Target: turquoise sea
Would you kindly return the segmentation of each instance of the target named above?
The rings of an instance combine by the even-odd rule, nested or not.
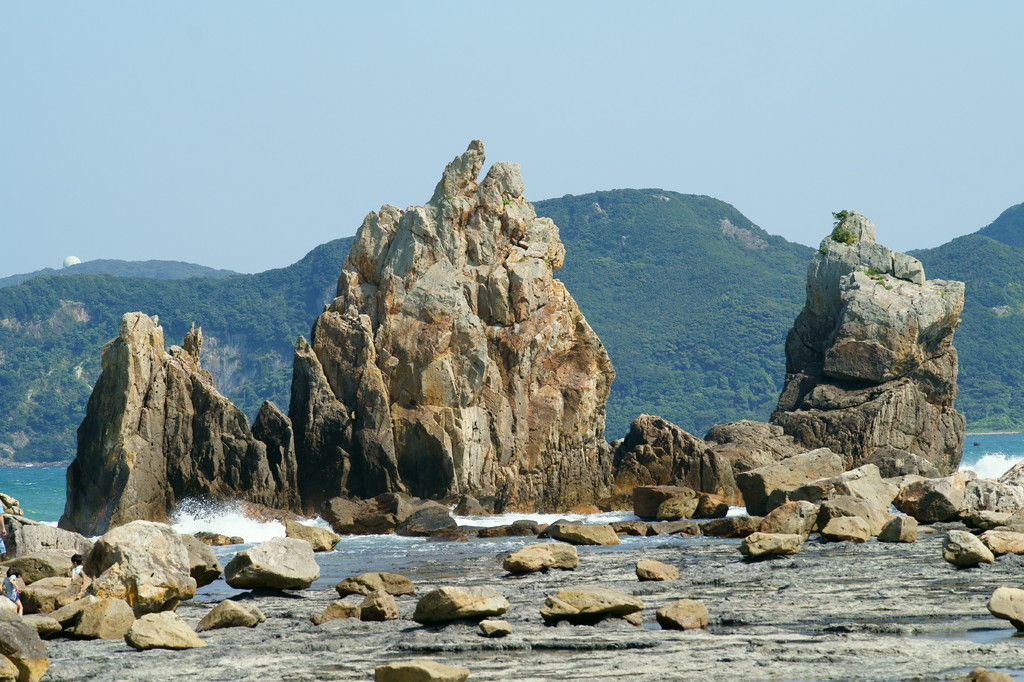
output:
[[[63,511],[65,499],[65,466],[34,466],[30,467],[0,467],[0,491],[19,499],[27,516],[32,519],[52,523],[57,521]],[[974,470],[981,477],[997,477],[1024,458],[1024,433],[1003,434],[967,434],[961,468]],[[201,530],[217,526],[220,532],[226,532],[224,521],[229,521],[229,525],[238,527],[241,532],[235,533],[247,538],[260,535],[256,528],[241,528],[248,522],[240,515],[234,518],[229,510],[221,509],[215,513],[211,510],[197,507],[182,510],[177,520],[178,524]]]

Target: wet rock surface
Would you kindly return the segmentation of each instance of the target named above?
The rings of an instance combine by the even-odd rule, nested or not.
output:
[[[242,593],[231,598],[258,605],[268,620],[255,629],[236,628],[204,632],[207,647],[186,652],[152,651],[138,655],[122,641],[48,640],[51,665],[46,680],[232,680],[260,677],[270,671],[283,680],[370,679],[378,665],[415,658],[471,669],[472,680],[545,680],[550,679],[661,680],[667,675],[710,680],[956,679],[976,667],[1024,672],[1024,654],[1010,624],[989,614],[987,603],[998,586],[1018,583],[1024,561],[1010,554],[976,569],[958,570],[941,559],[944,531],[958,526],[924,527],[916,544],[821,543],[813,535],[798,555],[747,564],[737,550],[739,541],[707,538],[627,538],[617,547],[581,547],[579,569],[506,577],[500,565],[504,553],[534,541],[530,538],[476,540],[451,546],[449,555],[424,553],[421,561],[408,560],[409,544],[395,550],[393,567],[413,579],[419,594],[444,586],[493,587],[509,597],[510,609],[500,617],[509,622],[514,633],[497,641],[480,636],[475,622],[421,627],[411,620],[417,597],[398,596],[399,620],[369,623],[352,618],[315,625],[309,619],[337,599],[333,576],[302,592],[269,595]],[[546,597],[562,588],[607,587],[643,600],[642,629],[615,618],[594,626],[545,626],[538,612]],[[684,631],[658,630],[655,611],[683,599],[699,600],[709,612],[707,629]],[[672,582],[638,582],[634,570],[637,560],[654,559],[680,568],[680,578]],[[180,605],[177,613],[193,628],[220,598],[201,595]],[[337,551],[317,556],[323,563],[340,559],[345,541]],[[379,558],[367,558],[367,570],[385,570]]]

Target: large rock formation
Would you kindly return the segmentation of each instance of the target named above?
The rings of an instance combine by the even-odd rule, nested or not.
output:
[[[391,490],[434,498],[466,493],[494,497],[496,509],[567,508],[608,494],[612,458],[603,437],[605,405],[614,373],[605,349],[554,272],[563,264],[564,249],[553,221],[539,217],[525,199],[518,164],[496,163],[480,183],[476,182],[484,162],[483,145],[476,141],[447,167],[429,203],[403,211],[389,204],[365,217],[339,278],[337,297],[314,323],[310,343],[301,338],[296,346],[291,405],[303,503],[312,508],[337,495],[367,497]]]
[[[88,404],[86,416],[78,431],[78,453],[67,472],[67,503],[59,526],[93,536],[134,520],[165,521],[176,502],[187,497],[240,498],[275,507],[297,507],[295,457],[286,418],[272,403],[264,403],[251,433],[244,414],[216,391],[211,375],[200,367],[201,330],[194,328],[187,333],[182,346],[165,351],[163,332],[156,319],[141,313],[127,313],[122,320],[118,337],[103,347],[102,370]],[[268,434],[266,443],[252,434]]]
[[[785,387],[771,420],[805,448],[827,447],[843,456],[845,468],[853,469],[880,447],[889,446],[925,457],[946,475],[957,469],[962,450],[965,419],[954,409],[958,357],[951,341],[964,305],[964,283],[926,279],[920,261],[875,243],[875,226],[858,213],[842,213],[832,235],[824,239],[808,270],[806,304],[788,335],[786,344],[787,372]]]

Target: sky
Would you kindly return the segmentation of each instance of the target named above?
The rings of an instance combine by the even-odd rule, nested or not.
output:
[[[531,201],[619,188],[655,188],[721,198],[770,233],[814,247],[831,230],[833,210],[856,209],[877,224],[879,241],[899,250],[933,247],[986,226],[1008,207],[1024,201],[1024,87],[1024,2],[724,2],[582,1],[513,2],[148,2],[95,0],[87,3],[5,2],[0,12],[0,277],[60,265],[65,257],[180,260],[249,273],[287,266],[321,243],[355,233],[365,214],[387,203],[403,207],[427,202],[444,166],[474,139],[484,140],[488,161],[518,161]]]

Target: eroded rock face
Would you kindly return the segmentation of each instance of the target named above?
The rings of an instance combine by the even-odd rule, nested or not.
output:
[[[843,456],[846,470],[856,467],[880,447],[889,446],[925,457],[944,475],[956,471],[962,452],[965,419],[954,409],[958,358],[952,340],[964,304],[964,285],[960,282],[925,279],[923,267],[917,260],[876,243],[874,225],[854,211],[839,226],[835,235],[826,238],[812,259],[808,273],[806,304],[786,338],[787,382],[771,420],[806,448],[827,447]]]
[[[369,497],[392,490],[433,498],[470,494],[494,497],[496,510],[566,509],[607,496],[611,481],[611,455],[603,436],[605,406],[614,372],[601,343],[554,272],[565,258],[557,227],[526,202],[517,164],[498,163],[477,183],[484,161],[483,144],[474,141],[465,153],[448,165],[429,203],[403,211],[390,205],[368,215],[358,232],[338,282],[338,296],[314,323],[310,343],[301,338],[296,346],[290,414],[300,470],[317,472],[298,479],[304,505],[317,509],[332,496]]]
[[[275,507],[297,507],[294,454],[282,424],[288,420],[270,403],[263,406],[253,429],[278,434],[265,442],[252,435],[244,414],[217,391],[210,373],[200,367],[201,330],[193,328],[186,335],[182,346],[165,351],[163,332],[156,319],[139,312],[123,316],[118,336],[103,348],[101,373],[89,401],[85,418],[78,431],[78,452],[67,473],[67,503],[59,526],[93,536],[134,520],[165,521],[176,502],[186,497],[239,498]]]

